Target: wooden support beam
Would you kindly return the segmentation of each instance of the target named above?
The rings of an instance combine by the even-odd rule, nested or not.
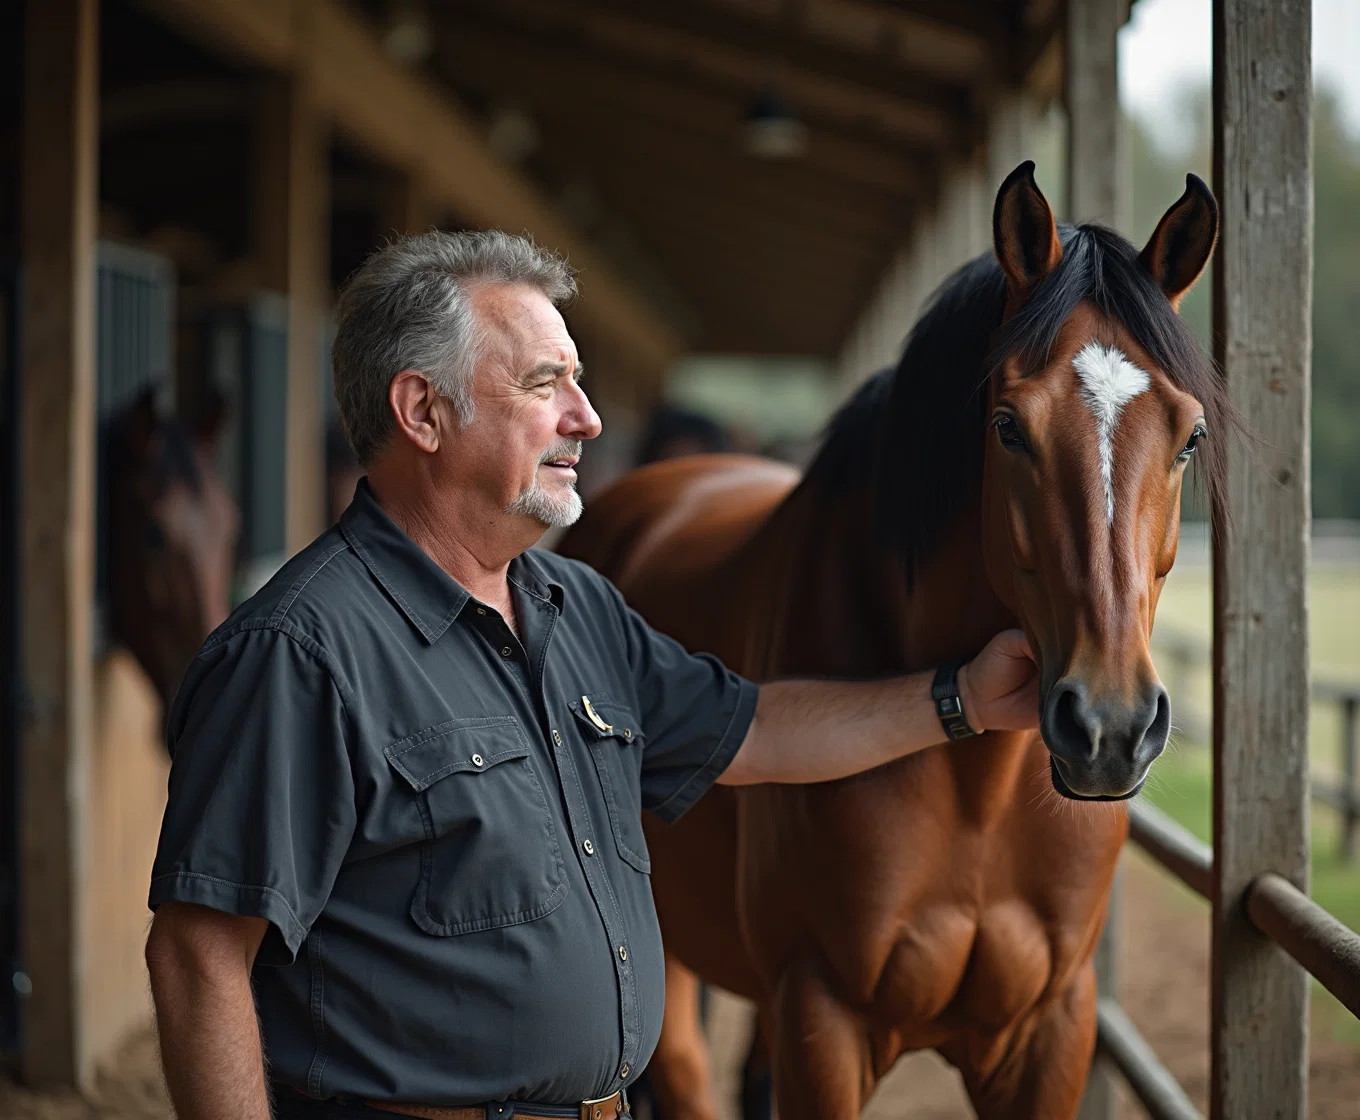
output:
[[[257,155],[255,239],[263,286],[287,297],[286,514],[286,551],[291,554],[304,546],[324,529],[324,434],[322,410],[322,321],[328,303],[329,223],[327,129],[313,98],[306,60],[288,77],[266,75],[259,80],[256,131]]]
[[[432,201],[478,226],[530,231],[541,244],[565,253],[581,274],[582,293],[576,314],[595,323],[647,367],[664,367],[682,345],[673,325],[642,299],[592,243],[572,228],[526,181],[491,152],[472,116],[435,85],[396,66],[360,19],[334,0],[138,0],[140,5],[217,52],[226,51],[241,60],[281,72],[293,72],[306,54],[314,109],[372,157],[419,178],[429,189]]]
[[[28,1082],[87,1085],[92,1074],[83,1026],[86,781],[92,744],[92,625],[94,578],[95,241],[97,217],[99,0],[29,0],[26,11],[22,140],[22,355],[20,376],[21,658],[26,709],[21,734],[21,815],[22,947],[33,994],[24,1007],[22,1071]]]
[[[1123,172],[1121,115],[1118,98],[1117,33],[1128,15],[1125,0],[1068,0],[1065,45],[1065,99],[1068,117],[1068,217],[1075,222],[1095,221],[1114,228],[1121,228]]]
[[[1308,786],[1309,664],[1308,636],[1310,331],[1313,239],[1311,1],[1279,4],[1269,0],[1214,0],[1214,181],[1223,220],[1214,273],[1214,338],[1230,396],[1254,439],[1230,443],[1226,508],[1215,509],[1214,592],[1214,847],[1211,1116],[1221,1119],[1249,1116],[1299,1119],[1306,1116],[1308,977],[1253,926],[1243,904],[1252,880],[1272,871],[1306,892],[1309,877]]]
[[[1068,217],[1075,221],[1094,221],[1113,227],[1118,225],[1123,166],[1119,155],[1120,111],[1118,98],[1117,31],[1123,21],[1122,0],[1068,0],[1065,45],[1066,101],[1068,113],[1067,190]],[[1122,870],[1116,870],[1105,925],[1095,955],[1097,988],[1102,999],[1118,999],[1118,966],[1122,916]],[[1112,1120],[1117,1113],[1116,1080],[1105,1055],[1096,1055],[1079,1112],[1079,1120]]]

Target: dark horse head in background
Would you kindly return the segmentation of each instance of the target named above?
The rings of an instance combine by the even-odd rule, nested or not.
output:
[[[133,652],[168,708],[187,667],[204,640],[229,615],[231,583],[239,525],[239,514],[229,491],[213,466],[213,452],[225,410],[220,401],[203,411],[193,429],[158,415],[153,394],[148,390],[110,423],[106,436],[104,468],[107,506],[109,619],[112,638]]]

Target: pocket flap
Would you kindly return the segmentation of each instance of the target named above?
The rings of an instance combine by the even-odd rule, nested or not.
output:
[[[595,696],[584,695],[568,703],[570,708],[587,735],[588,740],[596,741],[611,737],[630,744],[641,740],[642,736],[637,718],[629,706],[615,702],[605,695]]]
[[[517,720],[513,715],[452,720],[426,728],[391,744],[383,750],[390,765],[418,793],[450,774],[461,772],[482,772],[503,762],[529,757],[530,749]]]

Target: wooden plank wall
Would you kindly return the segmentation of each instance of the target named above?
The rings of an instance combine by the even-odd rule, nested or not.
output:
[[[27,705],[21,735],[22,944],[34,993],[24,1008],[23,1074],[30,1083],[84,1083],[91,1073],[82,1031],[86,805],[92,732],[92,616],[94,544],[94,255],[97,209],[99,0],[29,0],[26,12],[22,171],[23,346],[21,368],[20,586],[21,650]]]
[[[1242,906],[1243,892],[1258,874],[1274,870],[1306,890],[1308,878],[1308,780],[1309,663],[1308,642],[1310,317],[1312,277],[1311,0],[1214,0],[1214,176],[1223,222],[1214,275],[1215,353],[1224,370],[1230,395],[1255,437],[1232,443],[1227,503],[1233,525],[1217,510],[1220,539],[1214,558],[1214,850],[1211,1115],[1217,1117],[1303,1118],[1306,1114],[1308,980],[1303,970],[1251,926]]]

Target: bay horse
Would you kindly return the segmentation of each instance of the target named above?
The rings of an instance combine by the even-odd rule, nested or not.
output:
[[[215,397],[202,408],[193,426],[159,414],[153,391],[146,390],[110,421],[105,437],[102,482],[106,505],[109,627],[111,639],[132,651],[168,710],[185,670],[209,634],[228,616],[240,518],[234,499],[214,466],[214,451],[225,414],[225,403]]]
[[[1093,1054],[1096,1014],[1093,957],[1128,820],[1118,801],[1136,794],[1170,733],[1170,705],[1150,659],[1149,639],[1159,593],[1176,554],[1183,473],[1192,455],[1211,494],[1220,492],[1231,412],[1217,373],[1175,310],[1208,261],[1217,238],[1218,210],[1210,190],[1193,175],[1142,251],[1101,226],[1057,226],[1027,161],[1000,186],[993,214],[993,249],[947,279],[910,335],[898,366],[868,381],[836,417],[804,478],[784,466],[741,456],[692,457],[639,469],[599,496],[559,547],[604,572],[651,624],[757,680],[805,676],[868,678],[921,670],[974,654],[1000,629],[1022,626],[1040,666],[1041,732],[997,732],[928,750],[857,777],[813,786],[715,787],[674,827],[646,820],[655,897],[668,955],[666,1024],[649,1072],[666,1120],[712,1120],[715,1110],[695,1010],[695,974],[756,1001],[770,1050],[780,1120],[850,1120],[901,1053],[932,1047],[957,1068],[979,1117],[1057,1120],[1075,1115]]]

